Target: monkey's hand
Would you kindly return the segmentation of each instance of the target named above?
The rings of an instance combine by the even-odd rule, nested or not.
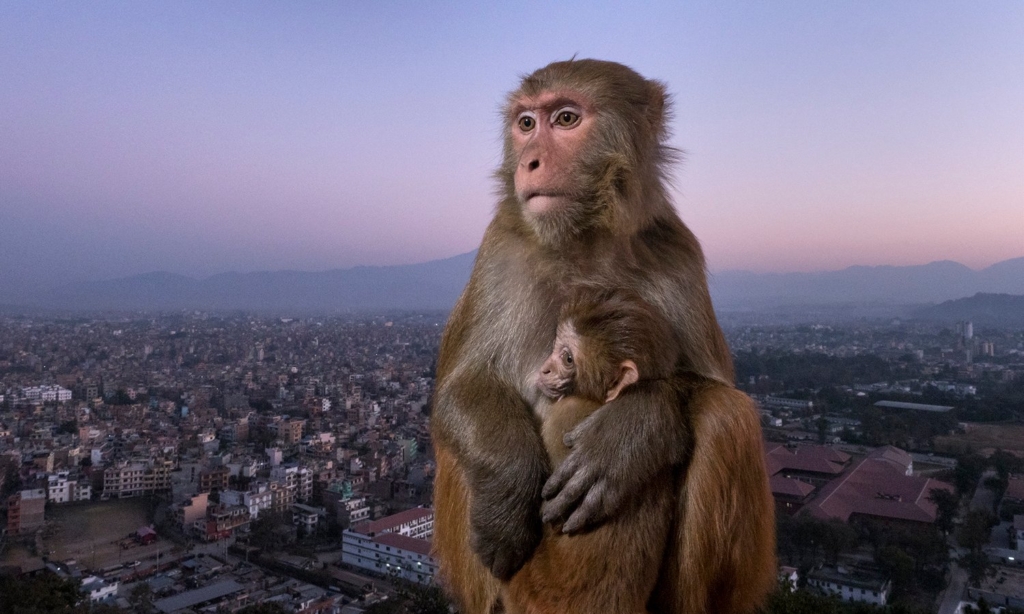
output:
[[[686,428],[682,410],[674,387],[668,381],[642,381],[626,390],[621,396],[597,410],[565,436],[565,443],[571,451],[546,482],[543,491],[542,520],[549,524],[565,519],[561,531],[572,534],[593,528],[611,518],[632,497],[639,493],[662,468],[682,461],[686,452]]]
[[[542,537],[543,527],[539,514],[541,488],[548,473],[543,450],[537,450],[531,459],[523,457],[512,459],[497,468],[493,466],[476,473],[473,480],[473,497],[470,508],[471,546],[494,576],[507,581],[521,568],[534,552]]]

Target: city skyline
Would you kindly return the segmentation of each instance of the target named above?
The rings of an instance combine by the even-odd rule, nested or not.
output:
[[[4,2],[0,29],[0,196],[0,283],[11,292],[164,270],[199,278],[227,271],[316,270],[425,262],[475,250],[496,203],[492,175],[500,157],[499,105],[521,74],[572,55],[618,60],[666,83],[675,100],[672,145],[685,151],[684,162],[672,170],[677,210],[703,243],[711,270],[792,271],[838,270],[851,265],[909,265],[949,259],[977,269],[1024,254],[1024,118],[1024,84],[1014,78],[1024,56],[1024,6],[1012,2],[917,4],[847,3],[812,7],[795,3],[678,6],[654,2],[641,11],[607,4],[483,8],[464,3],[439,9],[404,2],[383,6],[282,5],[241,3],[152,5],[97,3],[78,5]]]

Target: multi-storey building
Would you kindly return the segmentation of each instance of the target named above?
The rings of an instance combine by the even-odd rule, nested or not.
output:
[[[161,458],[156,458],[143,461],[120,461],[104,469],[103,476],[103,493],[105,498],[125,498],[158,493],[170,490],[171,486],[171,472],[173,468],[173,461]]]
[[[53,385],[43,385],[45,386],[31,387],[22,389],[22,396],[29,401],[58,402],[63,402],[70,401],[72,397],[72,391],[59,386]]]
[[[277,425],[277,436],[287,445],[294,445],[299,443],[302,439],[304,420],[295,419],[281,421]]]
[[[414,526],[424,525],[427,514],[432,527],[433,511],[421,509],[409,510],[373,523],[365,523],[343,532],[342,561],[347,564],[381,574],[393,574],[404,579],[423,584],[431,583],[437,569],[437,563],[430,555],[431,545],[429,539],[406,536],[397,530],[403,526],[407,532]],[[392,529],[381,533],[373,533],[371,525],[383,526]]]
[[[47,499],[52,503],[64,503],[91,499],[91,486],[87,481],[81,480],[69,479],[69,472],[63,471],[49,475],[47,482]]]
[[[30,489],[18,492],[8,498],[7,529],[8,534],[14,535],[30,532],[43,527],[45,522],[44,516],[46,493],[45,489]]]
[[[810,572],[807,577],[807,585],[827,595],[833,595],[844,601],[856,601],[886,606],[892,583],[876,570],[860,568],[841,569],[827,567],[823,567]]]
[[[273,496],[266,483],[258,483],[253,489],[247,492],[243,492],[235,490],[225,490],[220,493],[220,500],[222,504],[233,506],[243,506],[247,508],[251,519],[254,520],[258,518],[260,511],[265,510],[272,509],[273,501]]]
[[[233,531],[248,524],[250,519],[248,509],[243,506],[229,506],[220,504],[208,509],[206,517],[195,522],[194,527],[203,541],[216,541],[230,537]]]
[[[393,533],[409,537],[424,539],[431,539],[433,531],[434,513],[432,509],[419,507],[411,509],[374,521],[353,527],[357,530],[372,535],[387,533]]]
[[[200,472],[200,492],[222,491],[227,489],[230,475],[230,470],[226,467],[220,466],[207,469]]]
[[[208,508],[208,493],[201,493],[192,497],[181,504],[174,509],[174,515],[177,525],[185,532],[197,522],[206,517]]]
[[[292,502],[306,502],[312,497],[313,489],[313,474],[307,468],[289,464],[273,467],[271,471],[271,480],[278,483],[281,486],[291,492]]]

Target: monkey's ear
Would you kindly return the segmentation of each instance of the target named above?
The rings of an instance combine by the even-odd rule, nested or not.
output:
[[[655,80],[647,80],[647,96],[648,100],[645,114],[652,132],[660,140],[664,135],[667,108],[669,103],[667,91],[664,84]]]
[[[619,375],[613,386],[609,391],[605,402],[607,403],[616,399],[624,388],[637,382],[639,378],[639,374],[636,364],[630,360],[624,360],[621,364],[619,370]]]

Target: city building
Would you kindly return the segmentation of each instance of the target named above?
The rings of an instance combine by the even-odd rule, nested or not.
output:
[[[409,537],[424,539],[431,539],[433,530],[434,513],[432,509],[419,507],[408,510],[377,520],[354,526],[353,529],[369,535],[377,535],[387,533],[392,533]]]
[[[16,493],[10,496],[7,501],[7,534],[14,535],[32,532],[43,527],[45,523],[44,515],[46,498],[46,491],[42,489],[27,489]]]
[[[371,523],[364,523],[343,532],[342,562],[358,568],[384,575],[391,575],[422,584],[432,583],[438,564],[430,555],[431,544],[428,537],[410,537],[411,532],[432,534],[433,512],[420,508],[400,513]],[[381,528],[384,532],[376,532],[372,530]]]
[[[854,601],[886,606],[891,587],[891,582],[875,570],[863,568],[823,567],[812,571],[807,574],[807,585],[816,589],[823,594],[833,595],[844,601]]]
[[[91,499],[91,485],[88,481],[82,480],[70,479],[67,471],[50,474],[47,478],[47,499],[52,503],[57,504],[87,500]]]
[[[83,594],[87,595],[88,599],[93,603],[116,597],[119,585],[119,581],[106,581],[96,576],[88,576],[82,580],[80,589]]]
[[[105,468],[103,474],[103,498],[126,498],[165,492],[171,490],[171,474],[174,464],[172,460],[160,458],[155,458],[142,461],[119,461]]]
[[[932,490],[955,490],[952,485],[929,478],[907,475],[910,457],[903,451],[887,446],[876,450],[850,467],[844,475],[824,486],[806,508],[815,517],[826,519],[837,519],[846,522],[858,517],[873,518],[910,527],[934,524],[937,516],[937,506],[931,500]]]

